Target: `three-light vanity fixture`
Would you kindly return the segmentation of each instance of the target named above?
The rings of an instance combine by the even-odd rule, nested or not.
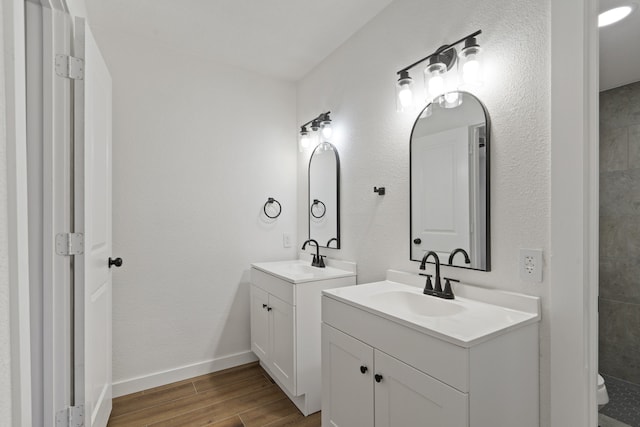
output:
[[[409,73],[411,69],[428,60],[428,64],[424,70],[424,87],[426,104],[436,102],[446,108],[454,108],[463,103],[459,91],[482,85],[482,73],[481,50],[476,38],[483,31],[479,30],[453,43],[444,45],[431,54],[398,71],[399,78],[396,87],[397,110],[400,112],[412,110],[421,103],[415,93],[413,80]],[[455,47],[463,42],[464,45],[458,54]]]
[[[319,114],[317,117],[301,125],[300,136],[300,149],[306,149],[316,145],[321,142],[328,142],[333,133],[330,116],[330,111]],[[311,141],[319,136],[314,133],[319,131],[323,141],[317,141],[314,143]],[[314,134],[310,134],[308,129],[309,127]]]

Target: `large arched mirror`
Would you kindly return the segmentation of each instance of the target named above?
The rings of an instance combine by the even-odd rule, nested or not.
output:
[[[315,239],[321,247],[340,249],[339,192],[340,170],[339,156],[336,147],[327,142],[323,142],[314,149],[309,162],[309,191],[308,195],[309,239]]]
[[[416,120],[411,134],[410,147],[411,188],[410,257],[412,261],[421,261],[427,251],[436,251],[442,264],[486,271],[490,270],[489,201],[489,119],[486,109],[476,97],[466,92],[459,92],[455,103],[450,103],[450,95],[437,99],[423,110]]]

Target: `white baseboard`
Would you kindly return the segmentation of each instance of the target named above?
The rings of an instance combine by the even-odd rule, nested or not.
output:
[[[129,379],[118,381],[113,383],[113,397],[117,397],[175,382],[210,373],[252,362],[259,360],[252,351],[247,351],[219,358],[209,360],[168,370]]]

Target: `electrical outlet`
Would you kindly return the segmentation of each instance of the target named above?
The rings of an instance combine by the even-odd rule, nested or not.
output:
[[[539,249],[520,249],[519,264],[520,278],[525,281],[529,282],[538,283],[542,283],[543,252]]]
[[[290,233],[283,233],[283,247],[286,248],[290,248],[292,244],[291,241],[291,237]]]

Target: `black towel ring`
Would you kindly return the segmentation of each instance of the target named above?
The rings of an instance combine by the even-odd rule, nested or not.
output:
[[[314,199],[312,204],[310,208],[311,215],[316,218],[322,218],[326,213],[326,205],[321,201],[317,199]],[[313,207],[317,205],[321,205],[322,207],[322,214],[318,215],[315,215]]]
[[[280,216],[282,209],[281,205],[278,201],[271,197],[269,197],[267,201],[264,205],[263,210],[265,214],[268,218],[274,219]],[[275,203],[278,205],[278,209],[277,213],[273,216],[269,215],[267,212],[267,205],[272,204]]]

